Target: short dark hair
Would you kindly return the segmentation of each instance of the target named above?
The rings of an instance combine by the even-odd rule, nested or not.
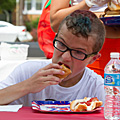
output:
[[[101,49],[103,45],[105,38],[105,34],[106,34],[104,25],[98,17],[92,12],[85,10],[76,10],[65,18],[64,19],[61,23],[59,27],[58,34],[60,30],[64,23],[66,23],[67,29],[73,33],[71,34],[73,34],[79,37],[80,36],[82,36],[88,38],[88,36],[92,36],[95,40],[96,41],[93,47],[93,52],[99,52]]]

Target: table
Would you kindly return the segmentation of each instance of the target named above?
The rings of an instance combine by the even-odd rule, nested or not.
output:
[[[87,113],[81,114],[76,114],[64,113],[66,114],[60,113],[45,113],[37,112],[31,109],[33,108],[29,107],[23,107],[17,112],[0,112],[0,120],[105,120],[104,116],[103,107],[102,110],[99,112],[89,113],[85,114]]]

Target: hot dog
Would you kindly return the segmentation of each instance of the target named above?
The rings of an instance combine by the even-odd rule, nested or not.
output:
[[[62,69],[59,69],[65,72],[65,74],[63,75],[57,74],[53,75],[60,78],[60,79],[64,79],[65,78],[70,74],[72,73],[70,69],[63,64],[61,65],[62,67]]]
[[[71,111],[78,112],[86,111],[90,111],[96,108],[101,106],[103,103],[103,102],[98,100],[97,97],[93,98],[89,98],[85,97],[86,98],[82,99],[75,100],[70,103],[70,107]]]

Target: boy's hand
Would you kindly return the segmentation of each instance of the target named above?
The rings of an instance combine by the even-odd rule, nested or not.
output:
[[[61,81],[61,79],[55,76],[52,75],[55,74],[59,74],[64,75],[64,71],[60,70],[59,69],[63,68],[58,64],[54,64],[52,63],[48,65],[41,69],[37,72],[30,78],[26,80],[25,80],[27,88],[29,92],[30,93],[34,93],[39,92],[45,88],[50,85],[55,85],[60,83]]]

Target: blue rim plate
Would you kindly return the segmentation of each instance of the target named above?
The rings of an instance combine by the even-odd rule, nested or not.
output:
[[[44,112],[59,113],[91,113],[97,111],[99,111],[103,108],[100,107],[95,109],[91,111],[76,112],[71,111],[70,108],[70,102],[72,101],[32,101],[32,109],[36,111]]]
[[[101,17],[100,19],[102,20],[105,25],[112,26],[118,26],[119,25],[120,27],[120,16],[114,16],[110,17]]]

